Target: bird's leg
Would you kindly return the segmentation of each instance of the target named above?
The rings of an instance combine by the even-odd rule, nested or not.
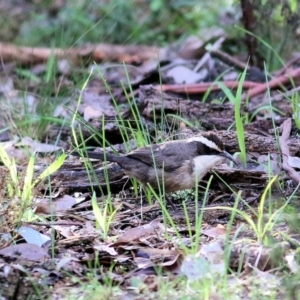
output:
[[[170,196],[166,196],[165,198],[167,203],[171,206],[174,211],[176,211],[177,210],[173,202],[172,201]]]
[[[140,185],[139,188],[140,196],[140,200],[141,214],[141,218],[143,221],[143,195],[142,191],[143,193],[142,185]]]

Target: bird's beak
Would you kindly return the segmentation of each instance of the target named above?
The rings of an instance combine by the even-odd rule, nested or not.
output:
[[[230,160],[236,165],[237,165],[237,163],[233,157],[233,156],[228,153],[228,152],[224,150],[221,154],[220,152],[220,155]]]

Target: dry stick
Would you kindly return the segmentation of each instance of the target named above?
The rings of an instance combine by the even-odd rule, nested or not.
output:
[[[291,129],[292,127],[292,122],[290,117],[289,119],[285,120],[281,126],[282,130],[282,134],[279,138],[279,141],[281,149],[283,162],[282,165],[283,169],[288,173],[289,177],[290,177],[298,183],[300,183],[300,174],[297,173],[288,163],[288,157],[290,156],[289,149],[287,142],[290,136]]]
[[[89,45],[81,47],[75,47],[67,49],[57,48],[35,47],[27,47],[17,46],[12,44],[0,42],[0,57],[4,62],[11,61],[17,62],[21,64],[34,64],[47,61],[52,54],[58,59],[67,59],[76,64],[80,63],[82,60],[89,59],[97,62],[102,61],[117,61],[129,63],[139,63],[151,59],[156,59],[161,55],[163,50],[162,48],[138,45],[125,45],[103,44]]]
[[[273,97],[272,96],[269,100],[270,103],[272,103],[276,101],[280,101],[292,96],[296,93],[300,92],[300,86],[297,87],[288,91],[283,94],[282,93],[278,94]],[[252,108],[252,111],[256,110]]]
[[[75,222],[59,221],[55,221],[53,222],[48,222],[50,223],[44,222],[26,222],[25,225],[27,224],[31,225],[44,226],[48,227],[55,226],[83,226],[82,222]]]
[[[216,49],[210,51],[211,56],[219,59],[223,62],[240,70],[250,69],[250,67],[245,63],[241,61],[218,49]]]
[[[225,37],[221,37],[209,47],[206,48],[209,48],[207,52],[204,55],[199,61],[196,66],[195,66],[193,70],[194,72],[198,72],[203,66],[211,57],[211,53],[210,51],[216,50],[220,48],[225,39]]]
[[[292,97],[295,93],[299,93],[300,91],[300,86],[283,93],[279,93],[277,94],[273,97],[268,98],[268,102],[274,104],[275,108],[276,106],[276,104],[274,103],[287,99],[288,97]],[[252,106],[250,112],[253,112],[258,109],[262,107],[262,101],[257,104]],[[292,115],[287,112],[285,113],[287,114]],[[272,132],[274,131],[273,129]]]
[[[286,63],[284,67],[274,72],[273,71],[273,76],[279,76],[284,74],[289,70],[287,69],[292,68],[292,66],[300,61],[300,56],[298,53],[297,55]]]
[[[168,91],[180,93],[186,93],[193,94],[204,93],[209,89],[212,91],[221,90],[220,86],[213,82],[208,83],[187,84],[175,85],[157,85],[153,87],[158,91],[162,91],[164,92]],[[258,88],[263,84],[250,81],[246,81],[242,84],[244,89],[248,89],[253,88],[253,89]],[[236,89],[239,85],[239,81],[223,81],[222,83],[228,88],[232,89]]]
[[[254,96],[256,96],[264,92],[269,89],[274,88],[278,86],[283,85],[288,82],[293,78],[294,79],[298,77],[300,77],[300,68],[299,68],[292,70],[283,75],[273,79],[270,81],[264,84],[260,84],[260,85],[253,88],[249,90],[245,97],[242,98],[246,99],[248,97],[250,98]]]

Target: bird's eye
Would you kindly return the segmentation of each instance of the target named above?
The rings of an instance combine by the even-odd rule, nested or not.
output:
[[[220,153],[220,151],[214,149],[210,149],[210,154],[213,155],[219,155]]]

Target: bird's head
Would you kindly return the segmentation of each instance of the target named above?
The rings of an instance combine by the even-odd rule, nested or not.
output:
[[[195,144],[197,149],[197,154],[200,156],[205,156],[209,158],[210,155],[212,159],[214,158],[217,160],[222,157],[226,158],[230,160],[235,164],[237,164],[234,158],[226,151],[225,150],[223,142],[221,141],[219,137],[212,133],[207,133],[200,136],[193,137],[188,140],[188,142],[191,142]]]

